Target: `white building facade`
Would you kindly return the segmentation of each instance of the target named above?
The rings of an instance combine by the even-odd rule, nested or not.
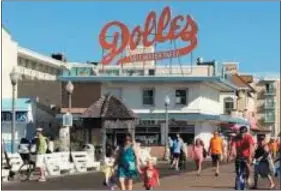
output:
[[[42,101],[47,104],[56,104],[60,102],[59,95],[55,96],[59,98],[55,98],[51,94],[52,92],[45,90],[52,89],[56,92],[60,92],[60,85],[58,81],[57,81],[59,74],[60,76],[63,70],[67,69],[67,63],[53,58],[50,56],[46,56],[33,51],[22,47],[13,39],[11,35],[6,29],[2,27],[2,91],[2,98],[12,98],[12,86],[10,80],[10,74],[14,68],[19,76],[18,82],[15,89],[15,97],[23,98],[34,97],[38,97],[43,99]],[[47,101],[49,94],[51,100]]]
[[[104,95],[108,93],[112,94],[118,97],[139,116],[139,122],[136,128],[135,133],[136,138],[149,145],[163,145],[165,142],[165,118],[166,114],[165,99],[168,96],[170,100],[168,107],[169,131],[169,136],[174,136],[179,133],[185,141],[190,144],[197,138],[202,138],[207,148],[210,139],[214,131],[217,130],[221,123],[234,123],[247,124],[247,121],[226,115],[222,115],[224,106],[220,96],[227,92],[235,96],[236,87],[220,77],[212,76],[197,76],[196,72],[192,73],[188,76],[180,75],[176,73],[170,75],[166,74],[156,74],[150,75],[146,72],[154,68],[146,68],[140,73],[135,73],[135,75],[130,75],[126,72],[126,65],[121,69],[120,67],[109,67],[103,70],[98,67],[92,68],[90,66],[87,73],[87,66],[83,67],[76,65],[77,71],[72,70],[64,73],[60,80],[64,82],[71,81],[76,85],[84,86],[83,92],[86,87],[97,86],[100,90],[95,89],[96,94]],[[199,68],[208,70],[207,66],[193,66],[193,68],[188,67],[185,70],[194,71]],[[162,67],[154,67],[155,71],[163,71]],[[86,108],[73,109],[73,111],[79,111],[83,112]],[[109,70],[113,70],[115,68],[116,72],[109,74]],[[75,104],[81,100],[73,100],[73,105],[77,105]],[[112,132],[117,136],[123,132]],[[90,94],[94,93],[90,89],[86,92]],[[85,70],[81,76],[81,71]],[[79,97],[74,94],[73,97]]]

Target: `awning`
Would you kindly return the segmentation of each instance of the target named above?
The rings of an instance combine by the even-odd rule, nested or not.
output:
[[[240,118],[237,118],[225,115],[216,115],[197,113],[170,113],[168,114],[169,120],[175,119],[173,120],[194,121],[219,121],[223,123],[229,123],[245,125],[249,125],[248,121]],[[141,120],[165,120],[166,114],[164,113],[141,113],[137,114]]]

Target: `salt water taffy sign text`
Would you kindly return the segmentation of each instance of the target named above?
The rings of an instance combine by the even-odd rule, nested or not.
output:
[[[171,16],[171,12],[169,7],[165,7],[160,16],[158,20],[154,11],[150,12],[147,17],[144,24],[144,29],[140,25],[136,26],[131,32],[128,28],[124,23],[118,21],[114,21],[107,24],[104,27],[101,31],[99,36],[99,40],[101,47],[108,53],[103,56],[101,63],[104,65],[107,65],[111,63],[117,55],[121,54],[127,46],[132,50],[136,49],[138,45],[142,44],[144,47],[148,47],[153,46],[156,42],[163,43],[167,41],[180,39],[181,41],[186,42],[186,46],[181,47],[177,49],[168,50],[160,52],[148,53],[136,54],[123,57],[118,60],[116,64],[123,64],[138,61],[158,60],[170,58],[175,57],[179,57],[190,53],[197,45],[197,37],[198,27],[195,21],[189,15],[185,16],[179,15],[172,18]],[[110,29],[114,28],[119,30],[113,34],[112,38],[107,38]],[[147,37],[152,35],[151,34],[155,34],[152,39]]]

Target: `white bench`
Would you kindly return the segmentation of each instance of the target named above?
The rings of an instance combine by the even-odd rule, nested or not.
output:
[[[87,162],[86,164],[87,170],[95,169],[96,171],[100,171],[100,167],[101,165],[99,161],[95,161],[94,157],[91,155],[90,156],[87,152]]]
[[[77,152],[71,152],[71,154],[74,164],[74,166],[77,172],[87,172],[87,152],[83,151],[79,151]]]
[[[60,160],[59,156],[60,157],[59,153],[52,153],[48,154],[45,154],[44,157],[44,161],[47,172],[46,176],[56,176],[60,175]]]
[[[19,153],[7,153],[8,161],[9,159],[9,164],[11,168],[10,170],[15,173],[17,173],[20,169],[21,167],[21,170],[25,170],[27,169],[27,165],[21,166],[24,164],[22,159]]]
[[[3,182],[7,182],[8,181],[9,173],[10,175],[10,170],[6,169],[1,169],[2,173],[1,171],[1,181]]]
[[[72,173],[74,170],[74,163],[71,163],[69,160],[70,156],[70,152],[59,152],[58,154],[59,156],[59,160],[60,158],[59,163],[61,173],[62,171],[66,171],[68,173]]]
[[[10,171],[9,169],[4,169],[3,167],[7,167],[8,165],[6,158],[3,152],[2,153],[2,162],[1,160],[2,164],[2,167],[1,171],[2,169],[1,177],[1,181],[4,182],[8,181],[8,179]]]

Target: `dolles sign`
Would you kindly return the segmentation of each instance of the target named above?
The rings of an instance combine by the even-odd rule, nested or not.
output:
[[[188,15],[186,16],[179,15],[171,19],[171,12],[169,7],[165,7],[162,12],[158,20],[154,11],[150,12],[147,17],[144,24],[144,29],[140,25],[136,26],[131,32],[128,28],[123,22],[117,21],[110,22],[104,26],[100,33],[99,37],[99,41],[102,48],[106,50],[107,54],[103,56],[101,64],[106,65],[111,64],[115,57],[123,52],[128,45],[131,50],[135,50],[140,43],[145,47],[149,47],[153,45],[158,42],[161,43],[168,41],[180,39],[181,41],[188,42],[186,46],[176,49],[159,52],[138,54],[123,57],[118,60],[116,64],[124,64],[137,61],[159,60],[186,55],[196,48],[198,40],[197,39],[198,26],[191,16]],[[107,38],[109,30],[117,27],[120,31],[115,32],[110,40]],[[155,34],[153,38],[148,39],[148,35]],[[167,34],[163,34],[165,30],[169,30]],[[119,42],[121,38],[121,43]]]

